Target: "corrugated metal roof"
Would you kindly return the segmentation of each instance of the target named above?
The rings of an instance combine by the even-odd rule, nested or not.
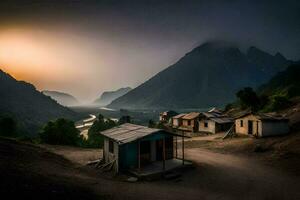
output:
[[[268,121],[288,121],[288,118],[285,117],[281,115],[274,113],[255,113],[249,112],[247,113],[243,113],[245,114],[238,116],[240,117],[236,117],[236,119],[244,117],[252,114],[253,115],[256,117],[260,120],[265,121],[263,120]]]
[[[229,117],[226,115],[216,112],[204,112],[200,114],[202,115],[200,116],[204,116],[204,117],[216,122],[220,124],[229,123],[233,122],[233,119]]]
[[[136,140],[152,134],[159,133],[159,132],[172,135],[181,136],[174,133],[171,133],[161,129],[150,128],[143,126],[134,124],[126,123],[101,132],[99,133],[115,141],[120,144],[123,144],[135,141]]]
[[[211,120],[216,122],[220,124],[228,123],[232,123],[233,121],[233,119],[227,117],[224,117],[220,118],[210,118]]]
[[[187,119],[188,120],[197,118],[200,114],[199,112],[192,112],[190,113],[189,113],[182,117],[182,119]]]
[[[173,117],[173,119],[177,119],[181,118],[187,114],[184,113],[182,114],[180,114]]]

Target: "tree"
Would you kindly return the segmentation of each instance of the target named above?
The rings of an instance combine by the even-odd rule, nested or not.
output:
[[[105,119],[100,113],[98,117],[98,118],[93,124],[91,128],[89,129],[88,134],[88,139],[86,142],[88,147],[102,147],[103,145],[104,138],[103,137],[100,133],[100,132],[111,128],[117,125],[114,121],[109,119]]]
[[[150,119],[148,123],[148,127],[151,128],[155,128],[156,126],[155,122],[154,121]]]
[[[124,115],[126,116],[123,116],[120,118],[118,123],[121,124],[127,123],[131,123],[131,117],[128,115]]]
[[[8,117],[4,117],[0,119],[0,134],[1,136],[10,137],[15,137],[17,134],[17,127],[16,123],[13,118]]]
[[[78,145],[81,139],[79,131],[76,128],[74,122],[63,118],[60,118],[55,121],[51,121],[46,124],[43,128],[39,135],[42,142],[50,144],[69,145]]]
[[[260,102],[259,98],[253,89],[249,87],[247,87],[241,90],[236,93],[237,98],[238,98],[242,109],[250,108],[252,111],[256,111],[258,110],[260,106]]]
[[[268,112],[272,112],[287,108],[291,103],[287,96],[285,95],[273,95],[270,99],[270,100],[269,104],[265,106],[264,111]]]

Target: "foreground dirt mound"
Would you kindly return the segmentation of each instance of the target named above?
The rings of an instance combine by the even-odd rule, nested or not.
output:
[[[82,179],[78,179],[75,174],[77,169],[73,165],[72,163],[60,156],[50,153],[43,149],[28,144],[19,143],[15,141],[6,139],[0,139],[0,190],[1,196],[6,196],[12,199],[19,197],[23,199],[82,199],[102,199],[93,194],[90,190],[79,185],[80,181],[82,184]]]

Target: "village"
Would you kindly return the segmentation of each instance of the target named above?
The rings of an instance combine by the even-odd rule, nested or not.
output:
[[[200,195],[214,199],[218,197],[225,199],[255,198],[262,199],[286,199],[291,191],[295,194],[292,199],[296,199],[300,196],[296,191],[299,172],[297,165],[298,161],[287,157],[297,152],[299,139],[298,134],[291,134],[290,120],[282,115],[273,113],[255,113],[247,111],[240,112],[234,116],[215,108],[203,112],[178,113],[174,111],[163,111],[157,117],[159,126],[152,127],[135,124],[127,116],[124,122],[116,126],[97,133],[104,137],[103,148],[91,148],[93,149],[42,144],[40,146],[75,163],[81,176],[90,178],[76,180],[85,185],[95,182],[91,188],[98,194],[105,194],[112,198],[121,198],[117,193],[122,193],[122,198],[138,199],[145,194],[147,199],[157,198],[162,199],[198,199]],[[88,127],[95,118],[94,115],[84,122]]]
[[[256,138],[269,137],[288,134],[289,130],[288,119],[280,115],[270,114],[257,114],[250,112],[244,112],[235,117],[231,117],[218,109],[214,108],[206,112],[197,112],[183,113],[179,114],[174,111],[167,111],[159,113],[159,123],[163,125],[163,129],[151,128],[144,126],[128,123],[98,133],[104,136],[103,158],[89,163],[90,164],[96,164],[97,167],[107,171],[111,170],[115,173],[127,172],[137,178],[130,178],[130,180],[138,180],[138,178],[163,177],[168,173],[167,177],[178,176],[178,174],[171,172],[180,168],[187,168],[193,165],[192,161],[185,158],[185,140],[189,141],[210,135],[218,135],[224,140],[228,138],[232,138],[239,135]]]

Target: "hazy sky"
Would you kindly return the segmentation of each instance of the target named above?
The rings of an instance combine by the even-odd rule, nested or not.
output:
[[[0,0],[0,67],[17,78],[33,83],[40,90],[44,89],[55,90],[71,93],[80,100],[86,102],[91,101],[105,90],[112,90],[127,86],[136,87],[152,76],[176,61],[186,53],[196,46],[210,39],[224,39],[232,41],[244,48],[250,45],[254,45],[271,53],[280,52],[289,59],[300,60],[300,1],[296,0],[292,1],[243,0],[175,1],[153,1],[75,0]]]

